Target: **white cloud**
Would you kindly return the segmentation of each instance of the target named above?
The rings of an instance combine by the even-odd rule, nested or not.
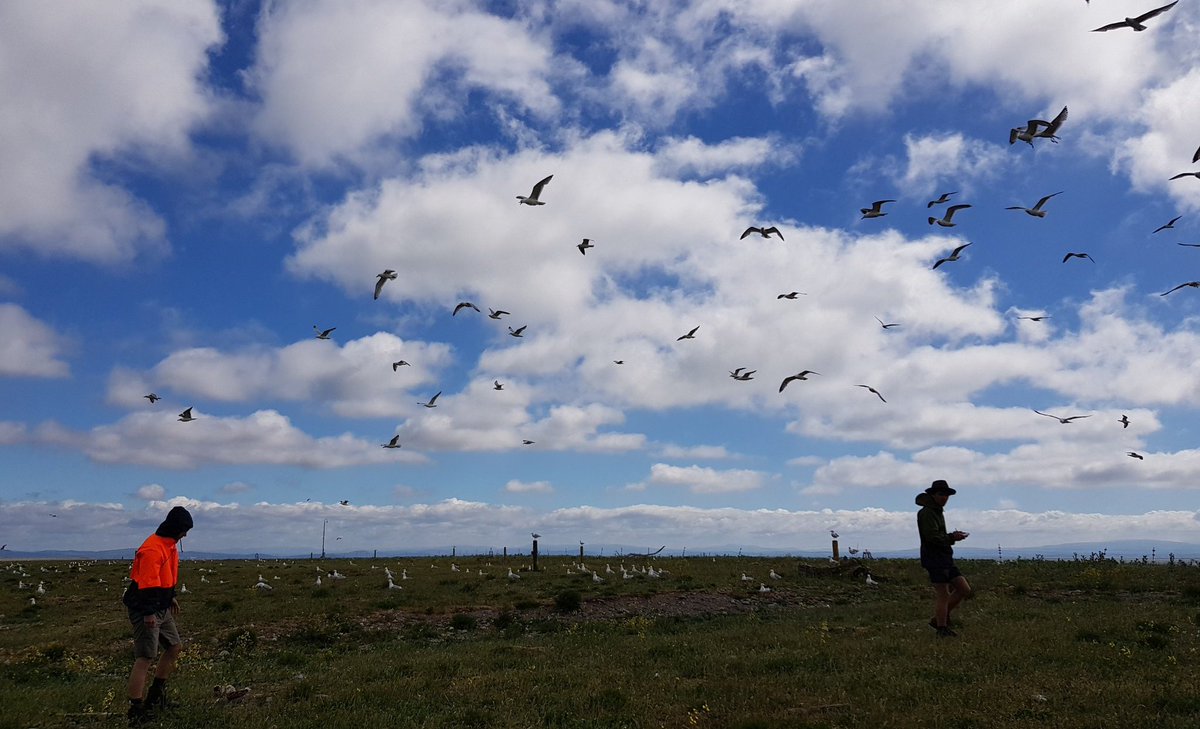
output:
[[[744,137],[733,138],[709,145],[694,136],[683,138],[669,137],[663,141],[655,155],[655,164],[662,174],[670,176],[697,176],[704,177],[737,169],[752,169],[762,167],[783,167],[794,163],[799,156],[799,149],[784,143],[777,137],[748,138]]]
[[[0,304],[0,339],[5,345],[0,349],[0,376],[45,377],[59,378],[69,375],[68,365],[60,359],[68,341],[46,324],[37,319],[16,304]]]
[[[514,479],[507,482],[504,487],[504,492],[514,494],[549,494],[554,493],[554,487],[547,481],[524,482],[519,480]]]
[[[955,191],[964,192],[958,187],[997,177],[1012,159],[1001,146],[978,140],[967,139],[959,132],[936,135],[917,136],[910,133],[904,136],[907,164],[902,175],[894,179],[897,185],[911,194],[934,194],[935,190],[940,193],[939,185],[956,184]],[[940,217],[945,208],[936,208],[929,213]],[[953,199],[949,204],[953,205],[960,202]]]
[[[0,88],[7,111],[0,120],[0,155],[5,171],[0,183],[0,246],[27,250],[45,256],[61,256],[100,262],[123,262],[143,250],[156,251],[164,246],[165,225],[159,216],[127,190],[100,179],[89,167],[94,160],[153,153],[161,159],[187,151],[187,132],[208,114],[211,102],[200,81],[209,49],[223,41],[216,6],[204,0],[170,3],[141,0],[116,4],[78,4],[65,13],[41,4],[5,4],[0,10]]]
[[[228,495],[243,493],[253,490],[254,486],[240,481],[233,481],[223,485],[218,489],[218,493]]]
[[[761,488],[768,475],[758,471],[740,469],[719,470],[697,466],[682,467],[657,463],[652,465],[650,475],[644,486],[682,487],[695,494],[715,494],[747,491]]]
[[[161,484],[147,484],[138,488],[135,494],[136,498],[146,501],[161,501],[165,496],[166,490]]]
[[[698,460],[721,460],[735,457],[724,446],[706,445],[685,446],[671,444],[667,444],[662,446],[659,452],[659,457],[683,460],[689,459]]]

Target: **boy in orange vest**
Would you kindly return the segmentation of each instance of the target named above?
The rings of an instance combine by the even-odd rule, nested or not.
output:
[[[178,580],[178,543],[193,526],[192,516],[183,506],[176,506],[170,510],[166,518],[136,552],[131,569],[131,581],[122,599],[127,608],[133,631],[135,660],[128,682],[130,705],[128,716],[131,727],[149,720],[155,710],[167,708],[166,683],[182,647],[175,619],[180,610],[175,591]],[[157,655],[160,644],[166,646],[157,665],[153,682],[144,700],[143,694],[150,665]]]

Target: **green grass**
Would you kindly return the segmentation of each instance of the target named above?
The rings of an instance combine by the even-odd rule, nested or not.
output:
[[[922,570],[912,561],[873,561],[873,573],[887,580],[877,589],[820,565],[806,574],[795,559],[656,559],[669,573],[660,581],[603,574],[603,584],[569,571],[570,559],[542,559],[542,570],[510,582],[505,563],[459,558],[460,572],[450,572],[448,558],[335,561],[184,563],[181,627],[187,643],[170,689],[183,706],[160,723],[175,727],[564,727],[1192,727],[1200,725],[1200,567],[1100,562],[959,562],[979,594],[956,614],[959,639],[937,640],[926,624],[933,600]],[[25,563],[26,577],[0,570],[0,726],[31,727],[111,725],[125,711],[124,687],[131,661],[129,630],[118,596],[128,564]],[[214,685],[251,686],[249,698],[233,705],[213,699]],[[48,592],[32,607],[16,583],[45,580]],[[410,575],[401,590],[387,590],[383,567]],[[346,574],[346,580],[314,585],[318,569]],[[276,589],[263,595],[250,589],[261,572]],[[776,582],[764,578],[771,568],[785,576]],[[758,593],[759,582],[771,582],[772,593]]]

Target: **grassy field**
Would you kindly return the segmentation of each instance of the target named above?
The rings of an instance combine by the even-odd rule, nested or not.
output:
[[[959,638],[937,639],[928,625],[932,593],[916,562],[879,560],[868,563],[880,586],[817,561],[730,557],[636,560],[665,574],[622,579],[619,558],[588,562],[605,581],[596,583],[566,558],[541,559],[541,571],[507,579],[522,563],[468,559],[433,558],[264,562],[184,562],[181,625],[187,644],[170,688],[179,706],[156,723],[174,727],[705,727],[1200,727],[1200,566],[1082,561],[959,562],[979,594],[955,615]],[[119,598],[128,563],[0,563],[0,727],[114,726],[123,724],[125,683],[131,661],[129,629]],[[214,686],[250,687],[249,696],[234,703],[214,696]],[[35,606],[18,583],[46,588]],[[386,566],[403,589],[387,589]],[[253,589],[260,575],[274,588]]]

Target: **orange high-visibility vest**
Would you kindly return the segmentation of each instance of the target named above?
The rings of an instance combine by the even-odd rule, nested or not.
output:
[[[135,554],[131,570],[130,576],[140,589],[155,588],[174,588],[178,580],[178,566],[179,560],[176,540],[154,534],[147,538]]]

